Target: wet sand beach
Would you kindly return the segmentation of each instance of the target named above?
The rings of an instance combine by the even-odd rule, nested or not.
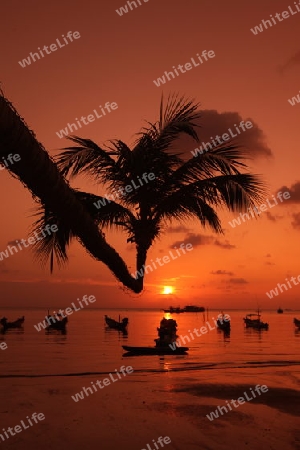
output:
[[[2,428],[13,427],[28,415],[36,412],[45,414],[45,420],[2,443],[2,448],[13,449],[42,448],[49,450],[60,447],[76,449],[99,447],[109,450],[121,449],[128,450],[150,449],[156,450],[152,441],[169,435],[171,443],[164,446],[170,450],[217,449],[300,449],[300,394],[299,389],[300,371],[299,366],[294,367],[275,367],[248,369],[206,370],[186,372],[144,373],[135,373],[77,402],[70,397],[81,390],[83,386],[89,386],[98,379],[103,379],[103,375],[45,377],[39,378],[2,378],[0,390],[2,399],[0,410]],[[268,385],[269,391],[210,422],[206,415],[220,406],[224,406],[227,400],[236,399],[258,383]]]

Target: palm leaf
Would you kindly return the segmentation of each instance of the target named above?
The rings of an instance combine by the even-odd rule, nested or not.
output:
[[[70,136],[67,138],[79,145],[65,148],[56,159],[57,164],[60,170],[63,175],[69,175],[73,177],[82,173],[88,173],[96,177],[104,170],[106,170],[114,166],[115,162],[113,158],[112,158],[116,153],[101,148],[90,139],[85,139],[75,136]]]
[[[95,221],[101,228],[122,227],[129,229],[135,218],[131,211],[120,204],[112,200],[108,200],[104,197],[80,191],[76,191],[76,195],[82,202]],[[99,205],[99,201],[106,204],[97,209],[95,203]]]
[[[58,229],[55,233],[48,234],[40,240],[35,242],[32,248],[35,254],[35,258],[39,260],[44,267],[50,260],[50,271],[53,272],[54,264],[54,259],[60,268],[68,262],[67,250],[74,236],[70,228],[69,228],[59,220],[57,216],[50,211],[46,210],[44,206],[40,205],[37,209],[37,211],[34,215],[39,217],[32,226],[31,231],[33,233],[38,233],[48,225],[57,225]]]
[[[163,221],[175,219],[181,222],[187,220],[198,219],[203,227],[209,226],[214,232],[221,233],[222,229],[220,221],[216,212],[207,202],[199,197],[190,194],[188,187],[183,187],[183,188],[162,201],[153,213],[154,220],[158,223]]]

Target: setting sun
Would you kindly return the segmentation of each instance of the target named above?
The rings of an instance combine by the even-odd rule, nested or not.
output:
[[[164,286],[163,288],[163,292],[161,292],[165,295],[172,294],[174,292],[174,288],[170,286]]]

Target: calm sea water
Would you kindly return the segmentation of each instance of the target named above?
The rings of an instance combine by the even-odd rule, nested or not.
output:
[[[74,313],[70,316],[66,335],[56,334],[46,335],[44,330],[39,332],[33,326],[44,319],[45,311],[34,309],[21,310],[2,310],[0,315],[5,315],[10,320],[14,320],[21,315],[25,315],[24,332],[10,331],[4,335],[0,334],[0,342],[5,341],[9,347],[5,350],[0,350],[0,376],[34,376],[91,373],[110,373],[124,365],[132,365],[135,371],[147,372],[167,370],[200,370],[205,368],[236,367],[275,365],[300,364],[300,332],[295,330],[292,317],[300,317],[300,312],[285,312],[279,316],[275,311],[263,311],[262,320],[269,322],[270,327],[268,331],[245,330],[242,318],[251,311],[226,311],[231,317],[231,333],[229,338],[224,338],[223,333],[214,329],[186,344],[190,349],[188,355],[180,356],[150,356],[124,357],[122,345],[145,346],[152,346],[157,335],[156,329],[164,314],[160,311],[136,310],[117,311],[85,309]],[[214,327],[212,318],[217,316],[219,311],[210,311],[208,317],[200,313],[186,313],[172,316],[178,323],[178,335],[186,335],[188,331],[203,326],[207,320]],[[107,329],[104,320],[104,313],[118,320],[119,315],[130,318],[127,337],[115,330]]]

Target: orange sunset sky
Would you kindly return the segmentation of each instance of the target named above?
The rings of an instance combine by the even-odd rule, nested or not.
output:
[[[31,0],[23,2],[13,0],[2,5],[1,48],[1,87],[52,157],[69,144],[67,139],[60,139],[55,133],[77,117],[86,116],[107,102],[117,102],[118,109],[83,127],[77,134],[101,144],[118,137],[131,146],[146,120],[155,121],[158,116],[161,95],[177,92],[200,102],[203,115],[199,137],[203,140],[225,132],[237,122],[250,120],[255,126],[239,136],[237,142],[249,148],[253,156],[249,164],[251,171],[262,175],[268,187],[268,198],[279,190],[289,190],[292,198],[261,214],[259,220],[250,220],[232,229],[228,222],[237,216],[220,210],[225,235],[218,237],[195,221],[182,224],[175,222],[149,252],[149,260],[167,255],[172,247],[183,242],[193,244],[193,251],[147,275],[144,292],[139,296],[125,291],[104,264],[93,260],[77,242],[71,245],[68,266],[49,275],[49,267],[43,268],[35,261],[30,250],[24,250],[0,263],[1,298],[0,307],[14,306],[65,307],[76,298],[85,294],[97,296],[95,307],[160,307],[193,303],[214,308],[256,308],[275,309],[279,306],[299,309],[300,283],[274,299],[268,299],[265,293],[289,277],[300,275],[299,253],[300,223],[300,176],[299,131],[300,103],[292,107],[287,100],[299,93],[300,49],[299,38],[300,12],[255,36],[250,30],[264,19],[288,9],[294,1],[284,0],[244,1],[152,0],[120,17],[115,10],[125,4],[125,0],[61,2],[56,0],[46,4]],[[27,237],[33,218],[34,203],[29,192],[5,170],[0,170],[0,187],[2,194],[0,251],[4,250],[9,242]],[[179,64],[184,64],[204,50],[214,50],[216,57],[168,82],[162,87],[156,87],[153,81]],[[79,31],[80,38],[24,68],[18,62],[39,48],[53,43],[69,31]],[[135,268],[135,252],[122,233],[105,232],[107,240],[119,251],[133,272]],[[71,186],[101,195],[106,192],[83,177],[72,180]],[[188,155],[197,146],[184,144],[182,150]],[[173,286],[173,294],[163,295],[164,286]]]

